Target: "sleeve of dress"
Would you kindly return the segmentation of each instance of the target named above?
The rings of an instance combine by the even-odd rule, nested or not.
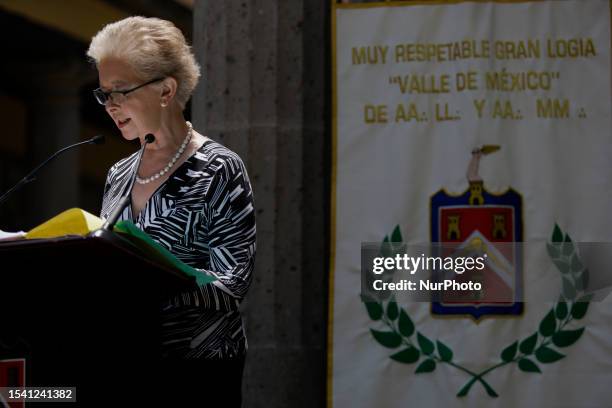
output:
[[[232,156],[223,160],[211,181],[207,194],[207,202],[205,218],[207,225],[210,260],[210,270],[205,271],[219,279],[211,283],[229,295],[239,300],[243,299],[251,283],[256,251],[256,233],[255,212],[253,204],[253,194],[246,170],[242,161],[237,157]]]

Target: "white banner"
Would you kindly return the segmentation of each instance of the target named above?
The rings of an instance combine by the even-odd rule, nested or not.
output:
[[[332,217],[332,254],[330,286],[329,407],[481,406],[596,407],[612,405],[612,302],[584,302],[583,271],[571,265],[573,253],[555,263],[565,262],[574,274],[565,287],[559,271],[559,303],[537,302],[536,288],[525,283],[526,302],[497,306],[408,303],[400,301],[364,304],[360,298],[361,242],[403,241],[411,244],[439,241],[463,242],[475,233],[490,242],[543,241],[608,242],[612,240],[612,146],[611,123],[610,2],[606,0],[530,2],[451,2],[336,5],[333,10],[334,72],[334,169]],[[530,266],[529,253],[517,260],[524,276],[534,279],[540,271]]]

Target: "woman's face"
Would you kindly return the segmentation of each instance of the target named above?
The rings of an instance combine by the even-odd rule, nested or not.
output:
[[[160,82],[155,82],[122,96],[120,104],[110,98],[105,105],[106,110],[122,133],[123,137],[128,140],[142,138],[149,133],[156,133],[160,126],[160,103],[161,97]],[[147,81],[140,79],[132,68],[125,61],[117,59],[106,59],[98,63],[99,82],[103,92],[126,91],[143,84]]]

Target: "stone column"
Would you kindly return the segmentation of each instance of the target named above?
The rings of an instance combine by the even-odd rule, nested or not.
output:
[[[193,98],[192,116],[195,127],[238,153],[246,163],[253,186],[257,215],[258,244],[254,281],[244,305],[249,346],[244,382],[244,407],[304,407],[323,406],[325,393],[325,348],[327,256],[325,252],[327,236],[326,221],[326,150],[329,146],[325,140],[326,84],[325,66],[326,50],[325,21],[328,4],[324,1],[297,0],[288,2],[283,0],[224,1],[202,0],[196,3],[194,14],[194,50],[201,65],[203,78]]]
[[[66,146],[80,141],[80,103],[79,94],[84,72],[82,63],[68,61],[44,62],[28,69],[31,82],[28,87],[27,114],[28,168],[32,169],[58,150]],[[27,213],[27,221],[34,226],[69,208],[79,207],[79,147],[58,157],[39,172],[36,180],[25,187],[27,204],[24,209]]]

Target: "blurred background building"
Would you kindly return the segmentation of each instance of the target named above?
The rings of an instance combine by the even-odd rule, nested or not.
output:
[[[101,134],[106,136],[106,145],[88,146],[66,153],[39,174],[38,179],[13,195],[0,209],[0,230],[27,230],[73,206],[98,215],[107,170],[112,164],[136,150],[138,146],[124,141],[103,108],[94,99],[91,91],[98,87],[97,72],[84,55],[92,36],[106,24],[135,14],[172,20],[188,38],[202,67],[202,79],[185,113],[196,129],[238,152],[246,163],[257,201],[258,252],[255,276],[245,307],[249,346],[244,385],[244,407],[317,407],[325,405],[325,364],[329,203],[329,166],[331,153],[329,79],[329,2],[321,0],[199,0],[0,0],[0,78],[0,191],[4,192],[30,170],[61,147]]]

